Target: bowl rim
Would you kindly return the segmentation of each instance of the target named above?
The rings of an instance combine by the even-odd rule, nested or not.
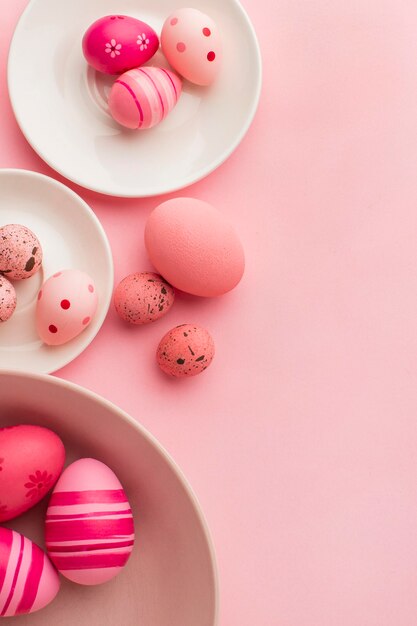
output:
[[[0,378],[15,377],[22,379],[33,379],[46,384],[50,384],[80,395],[116,414],[118,418],[122,420],[139,432],[155,450],[162,456],[176,476],[185,490],[201,525],[209,554],[212,570],[214,593],[214,619],[213,626],[218,626],[219,616],[219,573],[214,544],[208,524],[199,501],[183,471],[168,452],[151,432],[145,428],[142,424],[112,402],[95,392],[75,383],[56,376],[15,370],[0,370]]]

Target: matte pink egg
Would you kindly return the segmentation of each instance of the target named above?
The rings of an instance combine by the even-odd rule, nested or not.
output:
[[[15,280],[19,280],[28,278],[32,276],[41,268],[43,252],[39,240],[33,232],[25,226],[17,224],[9,224],[0,228],[0,272],[6,275],[8,279]]]
[[[0,617],[16,616],[36,612],[51,603],[59,591],[60,583],[58,575],[45,553],[34,543],[26,537],[12,530],[0,527]]]
[[[227,219],[210,204],[193,198],[175,198],[159,205],[149,216],[145,228],[145,244],[150,260],[160,274],[172,285],[178,289],[194,295],[209,297],[223,294],[234,288],[242,278],[245,263],[243,249],[235,231]]]
[[[172,72],[163,68],[153,67],[145,67],[130,70],[116,80],[111,90],[109,98],[109,109],[112,116],[119,124],[130,129],[148,129],[160,123],[176,105],[181,94],[182,84],[178,76]]]
[[[0,275],[0,322],[4,322],[8,320],[13,314],[15,310],[17,301],[16,298],[16,294],[15,290],[13,286],[4,276]]]
[[[165,315],[173,305],[175,297],[175,291],[160,275],[149,272],[135,273],[128,276],[121,281],[115,290],[114,297],[114,305],[119,316],[125,321],[130,323],[139,325],[153,322],[159,319]]]
[[[173,377],[179,378],[196,376],[205,370],[211,363],[214,357],[215,351],[214,341],[208,331],[201,327],[191,324],[184,324],[171,329],[162,339],[157,350],[157,361],[160,368],[167,374]]]
[[[45,532],[46,545],[50,558],[62,575],[74,582],[84,585],[94,585],[106,582],[118,574],[126,564],[134,546],[134,526],[132,512],[126,495],[120,482],[112,470],[102,462],[88,457],[77,461],[66,468],[59,480],[50,499],[46,517]]]
[[[162,49],[167,59],[173,68],[186,79],[198,85],[208,86],[216,79],[220,69],[222,57],[222,47],[219,29],[211,17],[194,8],[182,8],[171,14],[164,23],[161,35],[161,43]]]
[[[10,520],[25,512],[39,502],[55,484],[63,468],[65,457],[65,451],[61,439],[51,430],[35,425],[19,425],[0,429],[0,523]]]
[[[71,269],[55,273],[43,285],[38,295],[36,315],[36,323],[39,336],[47,345],[61,345],[71,340],[80,334],[90,323],[96,311],[98,302],[96,290],[94,283],[90,276],[83,272]]]
[[[89,64],[98,71],[109,74],[119,74],[145,63],[157,52],[159,45],[159,40],[155,31],[147,24],[135,18],[123,15],[109,15],[99,19],[90,26],[84,35],[82,43],[84,56]]]

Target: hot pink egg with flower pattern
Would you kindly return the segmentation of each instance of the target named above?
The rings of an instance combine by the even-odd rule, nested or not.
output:
[[[59,479],[50,500],[46,518],[45,531],[46,546],[51,560],[63,575],[74,582],[84,585],[94,585],[104,583],[116,576],[126,564],[133,549],[134,541],[134,526],[132,513],[127,497],[119,480],[110,468],[100,461],[89,458],[83,458],[68,466]]]
[[[16,616],[35,612],[47,606],[55,597],[59,591],[60,583],[58,575],[45,553],[35,544],[30,540],[22,535],[10,529],[0,527],[0,617]]]
[[[59,437],[51,430],[35,425],[20,425],[11,427],[0,428],[0,523],[10,520],[25,512],[40,501],[55,484],[63,468],[65,457],[65,452],[63,444]]]
[[[89,275],[78,270],[64,270],[53,275],[44,283],[38,295],[36,319],[38,334],[47,345],[61,345],[71,340],[80,334],[90,323],[96,311],[98,299],[94,283]]]
[[[119,74],[135,67],[139,67],[150,59],[157,52],[159,45],[159,39],[154,30],[147,24],[135,18],[123,15],[111,15],[100,18],[91,25],[84,35],[82,44],[84,55],[89,65],[101,72],[111,74]]]

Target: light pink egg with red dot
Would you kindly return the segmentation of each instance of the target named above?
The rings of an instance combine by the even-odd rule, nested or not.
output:
[[[221,37],[216,23],[207,15],[196,9],[190,8],[181,8],[170,15],[164,23],[161,35],[161,43],[162,49],[167,59],[173,68],[186,79],[196,84],[206,86],[211,84],[216,78],[221,67],[222,51]]]
[[[47,345],[60,345],[68,342],[80,334],[90,323],[96,311],[98,299],[94,283],[89,275],[78,270],[71,269],[57,272],[46,281],[39,292],[36,313],[36,319],[38,334]]]

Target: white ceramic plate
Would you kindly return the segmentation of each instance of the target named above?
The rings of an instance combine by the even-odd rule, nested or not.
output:
[[[87,66],[82,54],[81,43],[83,34],[90,24],[101,16],[114,13],[131,15],[148,23],[159,33],[166,17],[182,4],[175,0],[31,0],[17,26],[11,45],[8,66],[9,93],[17,121],[30,144],[47,163],[64,176],[82,186],[106,194],[128,197],[140,197],[158,195],[182,188],[204,177],[220,165],[236,148],[248,129],[257,108],[261,84],[261,57],[253,27],[238,0],[194,0],[188,4],[209,14],[221,28],[224,42],[224,60],[221,75],[211,88],[196,87],[185,81],[183,93],[177,106],[163,123],[153,129],[144,131],[127,131],[118,126],[107,113],[106,98],[114,78],[98,74]],[[160,51],[149,64],[166,64]]]
[[[51,428],[64,440],[68,463],[79,457],[92,456],[108,464],[115,472],[124,486],[134,513],[137,539],[132,555],[125,569],[113,581],[97,587],[81,587],[63,579],[59,594],[49,607],[32,615],[15,618],[9,623],[18,626],[213,626],[217,623],[218,588],[214,553],[206,524],[196,499],[184,476],[162,447],[145,429],[115,406],[92,393],[58,378],[17,373],[0,373],[0,427],[22,423],[35,423]],[[43,546],[43,519],[47,504],[46,498],[32,510],[7,524]]]
[[[62,367],[74,359],[90,344],[102,325],[107,313],[112,296],[113,282],[113,265],[110,247],[105,233],[94,213],[84,201],[70,189],[53,179],[40,174],[23,170],[5,170],[0,170],[0,226],[10,223],[22,224],[30,228],[38,237],[44,252],[42,268],[31,278],[13,282],[17,295],[17,307],[15,313],[7,322],[0,324],[0,368],[45,373],[50,373]],[[36,332],[35,315],[37,295],[42,282],[57,271],[73,268],[87,272],[95,281],[99,300],[97,312],[89,326],[76,338],[62,346],[50,347],[42,343]]]

